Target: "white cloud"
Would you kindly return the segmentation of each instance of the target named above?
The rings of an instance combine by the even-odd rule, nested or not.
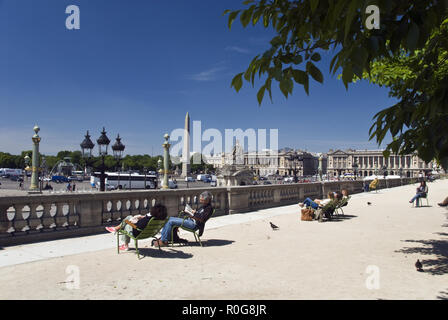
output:
[[[244,54],[248,54],[251,52],[247,49],[236,46],[229,46],[224,49],[227,51],[232,51]]]
[[[198,81],[212,81],[216,79],[217,74],[221,71],[225,70],[225,67],[215,67],[208,70],[189,76],[190,79]]]

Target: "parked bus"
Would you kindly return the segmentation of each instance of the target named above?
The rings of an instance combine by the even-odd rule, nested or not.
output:
[[[135,173],[127,174],[129,173],[125,173],[105,172],[106,176],[105,183],[107,190],[124,189],[153,189],[157,188],[157,176],[153,175],[143,175]],[[100,172],[95,172],[90,179],[91,186],[100,189]]]

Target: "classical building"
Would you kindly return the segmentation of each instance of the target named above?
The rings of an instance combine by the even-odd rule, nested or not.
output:
[[[388,175],[396,175],[404,177],[417,177],[420,172],[431,172],[435,167],[433,161],[427,164],[415,154],[402,156],[398,155],[391,155],[386,159],[383,155],[383,150],[357,150],[350,149],[346,150],[328,151],[328,177],[337,177],[349,173],[355,173],[361,177],[369,176],[375,174],[382,175],[386,170]]]
[[[327,163],[327,159],[326,155],[320,154],[315,154],[304,151],[290,151],[276,152],[268,149],[261,152],[246,152],[240,155],[235,164],[242,164],[248,169],[252,170],[256,175],[263,176],[272,175],[293,176],[295,171],[298,176],[310,176],[318,174],[319,161],[319,157],[322,156],[322,164],[323,174],[326,174]],[[212,164],[217,169],[221,169],[225,165],[229,165],[234,164],[231,152],[223,154],[215,155],[207,158],[207,163]]]

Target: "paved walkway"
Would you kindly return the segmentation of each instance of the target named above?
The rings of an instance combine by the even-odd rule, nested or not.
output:
[[[324,223],[300,221],[297,205],[267,209],[249,213],[217,217],[209,221],[203,237],[206,246],[202,248],[196,245],[158,249],[151,248],[148,240],[141,243],[143,259],[138,260],[134,250],[117,255],[114,235],[108,234],[46,242],[12,247],[0,248],[0,299],[429,299],[448,298],[448,231],[447,210],[436,205],[448,194],[448,179],[429,184],[429,207],[412,208],[408,201],[415,192],[416,184],[370,193],[353,195],[343,217]],[[417,259],[423,262],[424,272],[416,272],[414,265]],[[270,229],[269,220],[281,227],[276,232]],[[193,240],[189,233],[181,236]]]

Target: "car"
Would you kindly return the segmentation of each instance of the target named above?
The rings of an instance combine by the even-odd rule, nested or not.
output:
[[[269,181],[267,180],[263,182],[263,185],[268,185],[273,184]]]
[[[177,183],[172,180],[169,180],[168,183],[169,188],[172,189],[177,189],[178,187]]]
[[[192,177],[185,177],[185,181],[188,182],[195,182],[195,179]]]

